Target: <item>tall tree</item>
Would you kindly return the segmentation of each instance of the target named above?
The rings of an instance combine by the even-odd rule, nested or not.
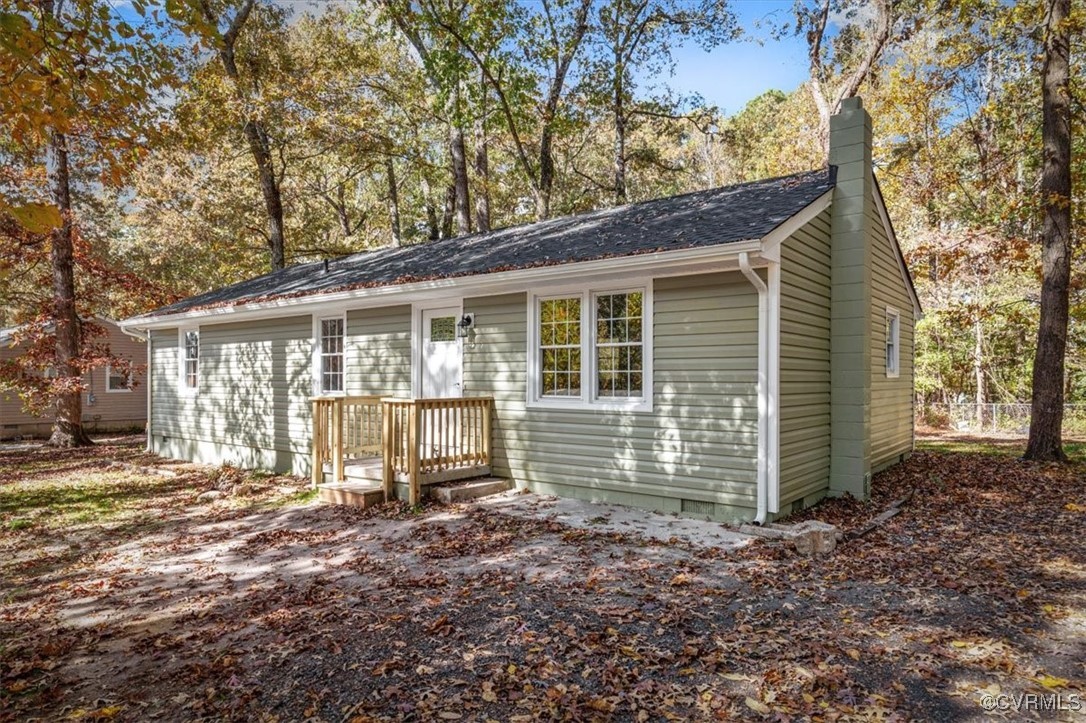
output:
[[[471,7],[467,4],[426,0],[382,0],[382,6],[389,21],[407,40],[415,50],[433,90],[440,102],[440,110],[447,124],[447,145],[452,181],[452,213],[458,235],[471,232],[470,180],[468,174],[468,158],[465,129],[470,114],[466,108],[464,86],[469,73],[470,63],[463,57],[456,40],[449,36],[448,28],[461,28],[470,23],[473,16],[485,13],[497,5],[483,3],[484,7]]]
[[[7,163],[22,164],[29,170],[16,198],[0,198],[0,211],[48,239],[50,275],[48,294],[42,294],[40,313],[26,310],[39,334],[38,347],[51,346],[51,352],[40,359],[52,369],[49,382],[36,390],[50,399],[55,415],[50,445],[65,447],[91,444],[82,424],[83,373],[100,361],[90,358],[85,340],[91,334],[81,319],[95,310],[79,307],[75,267],[89,251],[78,239],[78,216],[73,191],[78,173],[101,186],[119,184],[149,141],[148,109],[154,105],[153,95],[167,77],[169,53],[159,46],[160,39],[150,24],[134,26],[108,6],[89,0],[16,0],[0,10],[0,64],[6,84],[0,95],[0,125]],[[132,18],[140,18],[148,8],[141,2],[132,4]],[[31,181],[36,175],[45,179],[40,185]]]
[[[259,112],[252,96],[259,92],[259,79],[243,77],[237,58],[239,39],[256,6],[256,0],[242,0],[230,18],[226,13],[227,8],[218,8],[209,0],[199,0],[199,7],[204,23],[199,26],[219,58],[224,71],[231,82],[238,103],[244,111],[242,129],[257,169],[258,180],[265,208],[269,257],[272,270],[283,269],[286,264],[286,243],[281,179],[273,159],[270,130]]]
[[[439,23],[460,45],[476,64],[493,93],[506,127],[516,160],[530,186],[535,203],[536,220],[549,219],[556,177],[554,146],[562,119],[561,112],[574,63],[580,56],[590,25],[591,0],[543,0],[537,5],[510,7],[508,21],[504,24],[491,19],[484,24],[458,26],[439,17]],[[494,46],[495,30],[516,28],[516,47],[500,52]]]
[[[891,44],[907,34],[911,19],[902,12],[903,0],[872,0],[866,3],[859,0],[797,0],[794,9],[797,33],[805,34],[808,46],[809,88],[819,113],[818,137],[827,155],[829,151],[829,119],[838,109],[842,100],[855,96],[863,84],[876,69],[879,61]],[[838,25],[835,35],[830,33],[831,20]]]
[[[1041,237],[1042,251],[1042,281],[1040,315],[1034,364],[1030,430],[1025,457],[1034,460],[1067,460],[1062,445],[1065,360],[1068,334],[1072,223],[1072,164],[1070,62],[1070,0],[1047,0],[1044,42],[1044,58],[1042,67],[1043,161],[1040,189],[1044,215]]]
[[[723,0],[611,0],[597,7],[590,45],[595,50],[588,64],[590,92],[603,98],[614,125],[612,164],[613,199],[617,205],[627,201],[627,145],[631,119],[641,113],[655,117],[672,115],[677,112],[677,100],[662,95],[649,102],[634,100],[635,76],[655,78],[665,77],[673,71],[672,48],[688,39],[693,39],[706,51],[736,36],[736,20]]]

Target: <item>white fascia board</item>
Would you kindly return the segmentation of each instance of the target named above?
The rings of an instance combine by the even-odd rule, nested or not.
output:
[[[807,206],[779,225],[762,239],[762,258],[776,262],[780,262],[780,246],[782,242],[815,218],[832,203],[833,188],[817,198]]]
[[[386,306],[430,300],[494,295],[553,285],[607,281],[648,276],[656,278],[738,269],[738,258],[741,253],[749,254],[753,265],[764,266],[767,260],[761,257],[762,239],[752,239],[726,244],[595,260],[396,285],[365,288],[191,311],[161,316],[136,316],[119,323],[125,329],[162,329],[184,325],[213,324],[311,314],[322,314],[351,309]]]

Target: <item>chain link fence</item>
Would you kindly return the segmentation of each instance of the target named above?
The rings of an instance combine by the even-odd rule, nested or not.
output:
[[[916,418],[918,425],[932,428],[968,432],[993,432],[1024,435],[1028,433],[1032,406],[1028,403],[987,403],[978,405],[974,403],[922,403],[917,405]],[[1064,433],[1086,434],[1086,404],[1067,404],[1064,408]]]

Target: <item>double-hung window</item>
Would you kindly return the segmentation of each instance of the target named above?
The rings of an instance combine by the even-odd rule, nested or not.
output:
[[[528,399],[530,405],[544,407],[584,408],[603,407],[642,411],[651,410],[651,294],[647,288],[590,289],[575,292],[533,297],[529,314],[532,319]]]
[[[643,317],[644,291],[630,291],[601,293],[595,295],[595,381],[595,397],[602,399],[616,399],[639,400],[644,398],[644,368]]]
[[[181,360],[180,366],[182,391],[189,393],[194,393],[198,390],[199,384],[200,350],[200,334],[198,329],[182,329],[180,342]]]
[[[341,394],[344,390],[344,351],[345,319],[341,316],[320,319],[319,326],[319,391],[323,394]]]
[[[886,377],[895,379],[900,373],[900,312],[887,307],[886,313],[885,334],[885,361]]]
[[[581,381],[582,361],[581,324],[582,299],[578,296],[542,299],[539,302],[539,349],[541,380],[539,395],[544,398],[580,399],[582,395]]]

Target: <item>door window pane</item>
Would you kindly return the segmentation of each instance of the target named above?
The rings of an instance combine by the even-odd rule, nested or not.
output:
[[[456,337],[456,318],[452,316],[436,317],[430,319],[430,342],[448,342],[455,341]]]

